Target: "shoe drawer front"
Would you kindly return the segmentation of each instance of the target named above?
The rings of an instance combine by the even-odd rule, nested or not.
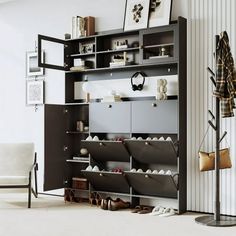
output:
[[[125,172],[127,178],[130,185],[138,195],[144,195],[162,197],[173,198],[177,198],[177,182],[176,184],[173,176],[169,175],[153,174],[129,172]]]
[[[135,133],[178,133],[178,105],[177,100],[162,100],[160,101],[138,101],[132,103],[132,132]]]
[[[131,130],[130,124],[131,116],[131,103],[129,102],[118,102],[116,103],[94,103],[90,104],[89,109],[89,120],[90,132],[103,133],[129,133]]]
[[[130,188],[127,181],[125,177],[122,173],[115,173],[103,171],[90,171],[82,170],[83,175],[86,177],[94,189],[94,190],[99,191],[111,192],[120,193],[130,193]]]

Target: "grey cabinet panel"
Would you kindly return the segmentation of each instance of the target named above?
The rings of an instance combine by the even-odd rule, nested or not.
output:
[[[131,103],[129,102],[121,102],[119,103],[94,103],[90,104],[89,109],[90,118],[89,121],[90,128],[90,132],[111,133],[129,133],[131,130],[130,119],[131,121]]]
[[[140,101],[132,103],[132,132],[135,133],[177,133],[178,129],[178,100],[164,100],[162,101]]]

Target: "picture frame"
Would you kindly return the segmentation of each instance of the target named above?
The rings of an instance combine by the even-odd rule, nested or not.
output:
[[[29,105],[40,105],[44,104],[44,80],[27,80],[26,83],[26,104]]]
[[[34,51],[28,51],[30,52],[26,52],[26,77],[41,76],[43,76],[45,72],[44,68],[38,67],[38,52]],[[43,63],[45,59],[45,54],[43,50],[41,53],[41,56]]]
[[[149,12],[150,0],[126,0],[126,5],[124,21],[124,31],[128,31],[133,30],[147,28],[148,24]]]
[[[172,0],[150,0],[150,10],[148,26],[149,28],[154,27],[160,26],[169,25],[171,18],[172,4]]]

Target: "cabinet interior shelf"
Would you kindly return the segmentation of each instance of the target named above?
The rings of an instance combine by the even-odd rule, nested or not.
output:
[[[141,64],[143,65],[138,64],[123,66],[111,67],[107,67],[92,69],[86,69],[82,71],[66,71],[66,73],[81,73],[103,72],[108,72],[118,70],[122,70],[127,69],[125,70],[133,69],[137,69],[153,67],[160,67],[164,66],[168,67],[170,65],[177,65],[178,62],[175,60],[171,60],[173,61],[164,62],[166,61],[160,62],[157,64]]]
[[[67,57],[82,57],[93,56],[96,54],[94,53],[87,53],[79,54],[80,53],[76,54],[67,55]]]
[[[144,49],[153,48],[165,47],[174,46],[174,44],[172,43],[168,44],[163,44],[149,45],[143,47]]]
[[[82,131],[84,132],[78,131],[66,131],[66,134],[89,134],[89,131]]]
[[[89,190],[81,189],[75,188],[71,188],[68,187],[64,188],[72,191],[77,191],[87,193],[89,193]]]
[[[66,162],[77,163],[89,163],[89,160],[77,160],[71,159],[67,159]]]
[[[101,54],[114,53],[126,52],[131,51],[136,51],[140,49],[139,47],[133,47],[135,48],[130,48],[118,49],[114,49],[102,51],[98,51],[97,54]]]

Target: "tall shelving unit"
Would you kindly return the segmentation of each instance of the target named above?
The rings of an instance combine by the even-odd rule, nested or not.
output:
[[[177,22],[173,22],[169,25],[154,28],[131,31],[118,30],[100,33],[93,36],[68,40],[63,40],[42,35],[38,35],[38,45],[39,53],[43,48],[43,41],[64,45],[64,65],[53,65],[41,61],[40,52],[38,56],[40,67],[65,71],[65,105],[45,105],[45,169],[44,190],[48,190],[65,187],[72,188],[72,176],[87,177],[91,184],[91,190],[107,193],[121,194],[130,197],[131,202],[136,203],[141,197],[152,198],[164,197],[177,199],[178,205],[178,213],[186,212],[186,160],[187,156],[186,145],[187,114],[186,97],[187,92],[186,57],[186,19],[179,17]],[[163,101],[156,101],[154,97],[139,98],[138,100],[126,98],[122,102],[110,103],[102,103],[93,100],[89,103],[75,97],[75,83],[80,82],[87,82],[97,80],[109,81],[115,79],[129,78],[137,71],[143,71],[148,76],[178,75],[178,94]],[[163,164],[173,169],[176,174],[175,176],[164,176],[141,173],[130,173],[131,168],[141,168],[145,170],[153,165],[157,168]],[[111,168],[109,161],[121,163],[124,168],[124,175],[107,171],[90,173],[83,171],[88,164],[98,164],[101,169]],[[125,53],[129,59],[127,65],[116,67],[109,67],[114,55]],[[73,162],[73,157],[79,155],[80,147],[87,147],[90,153],[89,163]],[[123,136],[125,142],[115,141],[90,142],[84,141],[89,134],[98,135],[100,139],[111,139],[118,135]],[[129,138],[138,136],[147,137],[166,137],[171,136],[174,142],[164,141],[134,141]],[[69,71],[74,66],[74,58],[79,58],[88,62],[88,67],[82,71]],[[77,120],[83,120],[89,127],[89,131],[85,133],[76,132],[75,125]],[[114,48],[114,41],[128,39],[128,47],[121,49]],[[147,158],[145,160],[135,151],[142,147]],[[162,47],[168,52],[168,56],[162,57],[159,54]],[[165,128],[155,121],[161,116]],[[84,51],[80,49],[89,44],[90,49]],[[165,150],[166,154],[161,157],[161,153],[158,149]],[[145,185],[149,188],[139,187],[146,181]],[[117,122],[110,122],[118,116]],[[127,114],[126,119],[119,114]],[[101,153],[95,151],[100,146]],[[150,116],[145,116],[146,112],[150,112]],[[93,120],[99,116],[103,119]],[[142,119],[135,119],[141,115]],[[104,123],[99,124],[100,120]]]

